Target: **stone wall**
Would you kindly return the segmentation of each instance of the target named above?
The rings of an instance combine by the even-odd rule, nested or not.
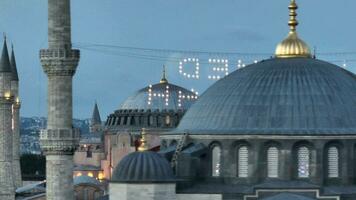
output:
[[[279,154],[278,179],[287,181],[294,180],[298,180],[307,181],[319,185],[355,185],[356,169],[356,136],[273,136],[261,136],[257,137],[252,135],[234,135],[226,136],[209,135],[205,136],[189,136],[187,143],[203,143],[208,149],[207,155],[200,157],[194,157],[193,161],[197,159],[200,161],[194,164],[197,166],[193,169],[188,167],[191,172],[186,172],[183,176],[187,174],[195,174],[195,177],[188,177],[193,179],[200,178],[208,179],[212,177],[212,155],[211,153],[212,147],[218,145],[221,149],[221,166],[220,177],[214,177],[214,179],[219,179],[227,183],[250,185],[258,184],[267,179],[267,150],[270,146],[274,146],[278,147]],[[298,171],[297,164],[297,149],[301,146],[307,146],[310,150],[310,174],[309,178],[299,178],[297,175]],[[333,178],[328,177],[327,149],[333,145],[338,147],[339,151],[339,177]],[[247,145],[249,150],[248,155],[248,177],[241,178],[237,176],[238,168],[238,147],[242,145]],[[179,139],[181,136],[164,136],[162,142],[169,144]],[[192,164],[187,163],[188,159],[177,161],[180,167],[186,168]],[[182,153],[181,158],[189,156]]]
[[[87,152],[85,151],[76,151],[74,154],[74,163],[77,165],[88,165],[98,167],[102,166],[101,165],[101,160],[105,158],[105,156],[103,152],[92,152],[92,156],[91,157],[87,157]]]
[[[222,194],[177,194],[177,200],[222,200]]]
[[[109,199],[112,200],[168,200],[177,200],[175,190],[175,185],[174,183],[154,184],[136,184],[114,183],[110,183],[109,190]]]

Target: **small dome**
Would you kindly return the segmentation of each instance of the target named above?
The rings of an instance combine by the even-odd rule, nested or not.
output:
[[[279,58],[298,57],[311,57],[311,53],[309,48],[307,44],[302,40],[299,38],[296,32],[291,32],[286,39],[285,39],[279,44],[278,45],[276,49],[275,55]]]
[[[130,154],[123,158],[114,170],[112,178],[112,182],[137,183],[174,182],[175,180],[172,170],[167,160],[158,154],[154,152],[148,151],[142,152],[135,152]]]
[[[76,185],[84,184],[88,184],[98,186],[102,184],[97,180],[95,178],[83,175],[84,176],[78,176],[74,178],[73,183],[76,187]]]

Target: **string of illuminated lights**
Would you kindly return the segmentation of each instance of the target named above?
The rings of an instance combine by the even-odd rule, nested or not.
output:
[[[162,49],[157,49],[137,47],[133,47],[101,44],[74,43],[74,46],[82,50],[92,51],[102,53],[109,55],[119,56],[160,62],[174,62],[178,63],[178,73],[184,77],[184,78],[197,80],[201,78],[200,72],[202,63],[211,66],[212,73],[207,75],[208,80],[218,80],[228,75],[230,69],[230,65],[229,57],[241,57],[237,61],[235,70],[236,68],[238,70],[245,67],[249,63],[255,63],[266,58],[271,57],[272,53],[253,53],[231,52],[188,51],[184,50]],[[165,106],[169,106],[169,98],[170,96],[169,85],[166,86],[165,91],[153,91],[152,85],[149,85],[147,93],[148,93],[147,105],[151,105],[154,98],[164,98]],[[198,93],[192,89],[193,95],[189,94],[185,94],[181,91],[179,91],[178,98],[178,107],[182,107],[183,101],[188,100],[193,100],[198,98]],[[318,53],[317,55],[321,57],[336,57],[345,56],[343,57],[351,56],[356,58],[356,52],[329,52],[325,53]],[[351,63],[356,62],[356,59],[352,58],[351,59],[329,60],[327,61],[334,63],[341,63],[340,67],[347,68],[347,63]],[[187,70],[188,66],[190,66],[191,70]]]

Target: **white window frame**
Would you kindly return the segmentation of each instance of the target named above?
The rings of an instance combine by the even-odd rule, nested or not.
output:
[[[212,176],[215,177],[219,177],[221,174],[221,147],[219,145],[214,145],[211,151],[212,153]]]
[[[249,162],[248,164],[249,156],[249,149],[247,145],[243,145],[238,148],[238,173],[238,177],[243,178],[247,178],[249,175]]]
[[[268,148],[267,153],[267,177],[272,178],[278,178],[279,170],[279,150],[277,147],[273,146],[272,146]]]
[[[306,146],[302,146],[298,148],[297,155],[297,167],[298,171],[297,171],[299,179],[300,178],[309,178],[310,176],[310,166],[311,156],[310,149]]]
[[[329,147],[327,152],[328,160],[327,158],[328,164],[328,177],[331,178],[338,178],[340,176],[339,171],[339,150],[336,146],[332,146],[330,147]]]

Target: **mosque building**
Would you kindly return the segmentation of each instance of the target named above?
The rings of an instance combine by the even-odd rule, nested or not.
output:
[[[117,165],[123,157],[132,152],[137,151],[140,144],[141,132],[144,128],[146,135],[146,142],[149,149],[154,151],[158,151],[160,147],[160,140],[159,136],[164,132],[170,131],[176,128],[183,115],[196,100],[198,98],[197,94],[186,89],[168,82],[164,67],[162,77],[159,83],[151,85],[140,89],[130,96],[120,105],[119,109],[110,114],[104,124],[102,124],[100,115],[97,103],[95,103],[91,120],[90,121],[90,133],[81,137],[78,148],[74,154],[74,169],[73,174],[74,178],[81,176],[89,176],[102,182],[102,185],[107,186],[106,181],[111,179],[113,167]]]
[[[184,116],[175,130],[160,134],[161,148],[158,153],[150,151],[136,152],[124,157],[114,170],[109,189],[109,199],[132,200],[144,199],[159,200],[167,199],[232,200],[356,200],[356,75],[336,65],[317,59],[312,55],[308,46],[297,34],[297,3],[292,0],[289,6],[290,14],[289,25],[290,29],[287,38],[277,45],[275,56],[237,70],[214,84],[194,103]]]
[[[73,173],[74,177],[85,176],[92,177],[97,180],[102,181],[105,179],[101,165],[101,161],[105,159],[104,145],[103,136],[103,128],[101,119],[97,103],[95,103],[92,117],[90,121],[89,134],[82,135],[79,142],[79,146],[74,154],[74,168]]]
[[[46,194],[38,198],[51,200],[94,199],[103,195],[104,191],[100,187],[100,171],[103,177],[110,180],[108,195],[102,198],[117,200],[181,200],[185,199],[214,200],[356,200],[356,75],[336,65],[314,58],[307,44],[300,39],[297,33],[297,3],[291,0],[290,6],[289,35],[277,46],[274,58],[261,61],[237,70],[214,84],[198,99],[196,94],[170,83],[164,76],[160,82],[142,89],[131,96],[110,116],[102,127],[97,105],[95,106],[91,130],[101,142],[79,140],[79,134],[72,124],[72,79],[75,74],[80,56],[80,51],[71,48],[70,0],[48,0],[49,27],[48,48],[40,51],[41,62],[48,79],[48,128],[40,133],[41,146],[46,156]],[[15,57],[10,61],[5,41],[0,63],[0,145],[0,200],[15,200],[15,190],[19,185],[17,148],[18,116],[20,105],[18,98],[18,82]],[[89,158],[98,153],[97,165],[98,171],[97,177],[89,174],[73,177],[74,165],[82,159],[75,160],[76,153],[86,155],[88,163],[93,161]]]

